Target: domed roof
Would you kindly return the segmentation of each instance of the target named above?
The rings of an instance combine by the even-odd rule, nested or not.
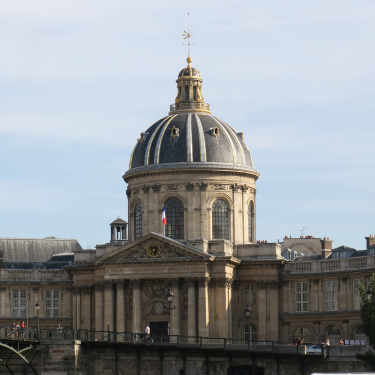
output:
[[[243,133],[238,133],[231,127],[223,121],[209,114],[201,113],[181,113],[165,117],[155,123],[149,128],[141,134],[131,156],[129,169],[158,165],[160,166],[173,163],[191,163],[197,166],[208,163],[232,164],[244,169],[254,169],[252,158],[250,153],[243,139]]]
[[[191,66],[191,59],[190,54],[187,60],[188,66],[180,71],[177,81],[177,87],[178,91],[175,103],[171,105],[169,115],[157,121],[140,136],[130,158],[129,170],[124,177],[139,171],[155,169],[165,169],[206,168],[220,170],[226,169],[249,172],[256,178],[260,175],[254,168],[251,155],[243,139],[243,133],[238,133],[225,122],[211,115],[209,104],[204,102],[202,94],[202,81],[199,71]]]

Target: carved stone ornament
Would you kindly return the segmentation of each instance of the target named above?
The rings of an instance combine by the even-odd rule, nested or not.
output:
[[[129,189],[126,190],[126,194],[129,198],[131,195],[131,190]]]
[[[132,282],[132,290],[137,289],[135,288],[140,289],[141,282],[140,279],[133,279]]]
[[[249,187],[249,191],[250,193],[255,195],[256,193],[256,189],[251,187]]]
[[[239,290],[240,288],[240,281],[238,280],[234,280],[233,283],[233,290]]]
[[[140,193],[141,191],[141,189],[140,188],[137,188],[133,189],[133,195],[136,195]]]
[[[200,190],[203,190],[201,191],[207,190],[208,186],[208,184],[204,182],[203,182],[199,184]]]
[[[167,310],[166,305],[159,301],[158,301],[149,305],[146,311],[146,315],[149,316],[156,316],[165,315],[167,314]]]
[[[249,189],[249,187],[245,184],[246,185],[242,185],[241,188],[244,193],[246,193]]]
[[[233,284],[233,279],[231,278],[214,278],[216,279],[212,279],[213,285],[215,285],[215,287],[227,288],[231,288]]]
[[[124,289],[125,280],[115,280],[116,289],[119,290]]]
[[[170,184],[166,186],[163,188],[166,190],[179,190],[180,188],[180,186],[176,184]]]
[[[152,186],[153,192],[159,192],[161,187],[161,185],[157,184],[155,184]]]
[[[91,286],[82,286],[81,288],[81,292],[84,294],[88,295],[91,294],[92,288]]]
[[[198,287],[202,288],[207,287],[208,287],[209,284],[211,280],[211,277],[200,277],[198,278],[197,279]]]
[[[268,283],[269,289],[278,289],[280,284],[279,285],[279,281],[277,280],[273,280]]]
[[[142,288],[146,297],[146,299],[150,300],[158,298],[159,299],[166,299],[166,295],[168,290],[167,282],[164,280],[153,280],[150,282],[145,281],[142,285]]]
[[[34,293],[38,293],[39,292],[39,288],[37,287],[33,287],[32,289]]]
[[[267,289],[268,283],[267,281],[258,281],[257,284],[257,289]]]
[[[186,185],[186,190],[194,190],[195,184],[196,183],[193,183],[190,181],[184,185]]]
[[[150,187],[151,186],[146,186],[146,185],[142,187],[142,189],[144,193],[145,194],[149,193]]]
[[[240,192],[241,190],[241,185],[239,185],[236,183],[233,185],[231,185],[232,190],[235,192]]]
[[[146,259],[151,258],[147,250],[147,248],[142,246],[143,245],[138,245],[137,247],[131,250],[124,253],[120,253],[112,257],[108,258],[108,262],[133,259]],[[160,253],[157,258],[193,258],[194,256],[187,253],[183,253],[167,246],[162,246]]]
[[[227,190],[227,186],[222,184],[215,184],[214,186],[213,184],[213,189],[216,190]]]
[[[104,282],[104,289],[108,290],[113,288],[113,284],[112,280],[107,280],[105,281]]]
[[[180,283],[180,279],[178,278],[171,278],[173,279],[169,279],[168,282],[169,287],[171,287],[173,289],[179,288]]]

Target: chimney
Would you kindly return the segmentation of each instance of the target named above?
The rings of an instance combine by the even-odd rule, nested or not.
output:
[[[327,257],[331,254],[332,248],[332,244],[333,240],[330,240],[328,236],[328,238],[324,237],[325,238],[320,241],[321,242],[322,254],[322,258],[324,259],[329,258]]]
[[[365,237],[366,241],[366,248],[368,248],[370,246],[375,245],[375,236],[370,235],[369,237]]]
[[[4,268],[4,264],[3,259],[4,251],[0,249],[0,269],[3,269]]]

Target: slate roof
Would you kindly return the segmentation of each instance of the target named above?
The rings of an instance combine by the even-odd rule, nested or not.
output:
[[[43,239],[27,238],[0,238],[0,249],[4,251],[4,263],[15,262],[22,263],[29,262],[33,263],[42,262],[48,262],[54,255],[64,253],[73,253],[77,250],[83,250],[77,240],[73,239],[60,239],[53,237],[48,237]]]
[[[252,158],[250,153],[245,143],[233,128],[223,121],[209,114],[199,113],[182,113],[177,115],[167,116],[156,122],[144,132],[145,136],[145,140],[139,139],[133,151],[130,163],[129,169],[158,165],[177,163],[201,164],[209,163],[233,164],[239,167],[243,166],[246,169],[254,169]],[[171,129],[174,127],[179,130],[179,134],[176,138],[171,136]],[[219,136],[215,137],[211,132],[214,127],[219,127]]]

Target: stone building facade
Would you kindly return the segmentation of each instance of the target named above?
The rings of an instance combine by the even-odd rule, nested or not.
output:
[[[62,249],[50,239],[51,244],[38,251],[39,263],[24,256],[24,262],[6,259],[13,246],[12,242],[0,242],[4,257],[0,271],[0,323],[7,326],[14,320],[28,319],[30,326],[35,325],[35,302],[41,302],[40,319],[42,328],[60,325],[69,328],[103,331],[142,332],[148,324],[152,333],[176,335],[291,342],[297,336],[305,336],[306,342],[319,343],[329,337],[332,343],[339,338],[364,340],[360,325],[358,284],[366,284],[375,267],[375,237],[367,237],[366,250],[360,251],[343,247],[332,250],[332,240],[307,237],[297,239],[285,238],[281,244],[256,241],[256,182],[259,176],[244,140],[244,134],[236,131],[222,120],[211,115],[209,104],[203,101],[201,72],[192,67],[190,55],[187,66],[179,72],[177,83],[178,93],[168,115],[141,133],[131,154],[129,169],[122,178],[127,182],[128,222],[119,218],[111,223],[110,242],[96,246],[96,250],[83,250],[79,245],[73,248],[67,243]],[[163,225],[161,219],[164,207],[168,224]],[[173,292],[173,303],[168,303],[167,294]],[[249,319],[244,313],[247,306],[252,310]]]

